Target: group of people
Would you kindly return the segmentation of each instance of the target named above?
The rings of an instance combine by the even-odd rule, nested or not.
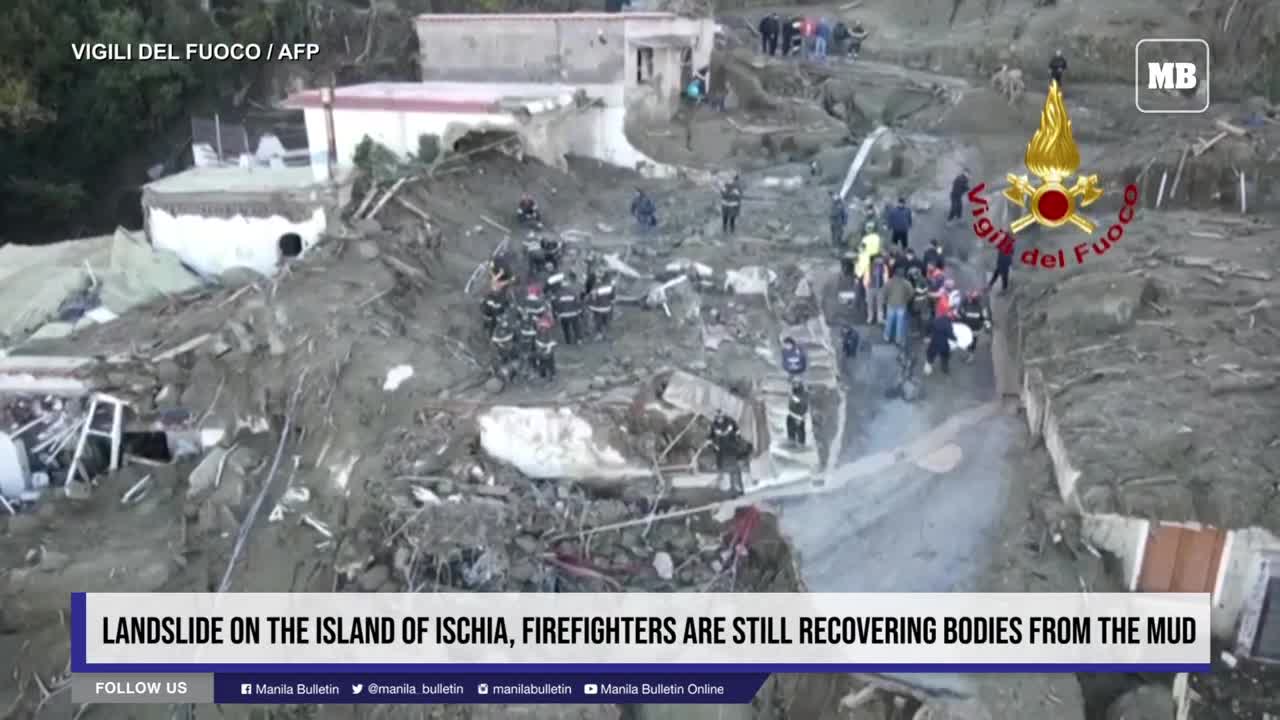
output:
[[[802,56],[820,60],[832,55],[856,57],[868,34],[861,22],[856,22],[851,26],[841,21],[833,23],[823,16],[818,18],[797,16],[784,18],[776,13],[770,13],[761,19],[757,29],[761,39],[761,52],[771,56]]]
[[[935,365],[948,374],[952,345],[959,344],[954,323],[961,322],[972,332],[964,347],[970,360],[976,355],[979,333],[990,328],[990,315],[983,291],[959,292],[953,277],[948,273],[943,248],[937,239],[931,240],[923,256],[918,257],[909,243],[907,234],[911,224],[910,211],[901,197],[898,204],[885,213],[885,222],[893,234],[893,240],[886,249],[879,234],[879,222],[869,206],[863,236],[857,247],[843,252],[843,272],[854,280],[859,301],[865,309],[865,320],[868,325],[883,324],[883,340],[909,351],[912,324],[922,327],[927,338],[925,373],[930,374]],[[851,343],[855,352],[858,343],[856,331],[844,341],[848,355]]]
[[[579,286],[577,272],[564,269],[563,242],[549,233],[532,232],[524,244],[524,270],[520,270],[512,253],[506,251],[496,254],[489,263],[490,287],[482,302],[482,314],[495,358],[494,373],[508,382],[527,374],[549,382],[557,378],[556,349],[561,340],[567,345],[583,344],[591,334],[598,340],[606,340],[614,313],[616,294],[611,273],[594,258],[589,263],[585,284]],[[527,193],[518,204],[517,213],[522,220],[541,222],[541,212]]]

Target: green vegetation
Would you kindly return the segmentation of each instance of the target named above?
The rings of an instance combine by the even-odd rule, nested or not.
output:
[[[0,24],[0,168],[0,239],[47,240],[81,228],[75,220],[99,202],[114,169],[189,115],[192,104],[241,90],[256,67],[245,64],[208,62],[77,60],[73,47],[85,43],[116,43],[122,47],[148,43],[170,43],[181,49],[187,42],[297,42],[305,39],[309,0],[214,0],[212,12],[205,12],[198,0],[5,0],[4,22]]]

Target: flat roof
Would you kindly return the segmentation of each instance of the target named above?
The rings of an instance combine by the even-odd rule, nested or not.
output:
[[[664,12],[623,12],[613,13],[593,12],[591,13],[535,13],[515,14],[493,13],[441,14],[422,14],[415,17],[418,22],[474,22],[499,20],[520,22],[529,21],[581,21],[585,22],[620,21],[631,19],[649,20],[674,19],[680,17],[674,13]]]
[[[334,109],[416,112],[491,114],[508,112],[502,107],[503,101],[522,100],[536,101],[559,99],[568,92],[565,87],[556,85],[446,82],[375,82],[335,88]],[[283,103],[287,108],[323,108],[322,89],[312,89],[293,94]]]
[[[310,165],[298,167],[260,167],[244,168],[237,166],[215,167],[196,167],[155,181],[143,187],[158,194],[185,193],[216,193],[263,194],[303,190],[319,184],[315,179]]]

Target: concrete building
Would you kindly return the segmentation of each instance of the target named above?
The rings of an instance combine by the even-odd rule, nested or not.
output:
[[[511,14],[421,15],[415,20],[421,49],[422,83],[374,83],[336,89],[332,104],[333,126],[340,164],[349,165],[356,147],[366,135],[403,156],[417,152],[421,135],[435,135],[447,151],[471,133],[511,132],[521,138],[524,151],[550,165],[563,167],[566,153],[662,175],[665,169],[631,145],[625,131],[627,124],[669,119],[678,109],[681,91],[696,70],[709,66],[715,33],[714,21],[689,19],[666,13]],[[321,91],[313,90],[293,95],[285,105],[305,110],[308,137],[317,171],[321,171],[329,133]]]
[[[572,150],[564,127],[571,124],[577,111],[572,90],[564,87],[529,84],[497,86],[491,84],[378,82],[335,89],[332,107],[333,129],[339,164],[350,165],[358,145],[367,137],[404,157],[417,153],[422,135],[436,136],[443,148],[450,148],[470,134],[511,133],[520,137],[525,151],[552,166],[564,166],[564,155]],[[309,145],[312,149],[313,167],[320,178],[327,173],[328,128],[321,90],[310,90],[290,96],[285,105],[304,110]]]
[[[315,180],[311,166],[295,167],[230,166],[198,167],[144,185],[142,201],[146,231],[154,247],[177,255],[185,265],[204,275],[216,275],[234,268],[248,268],[264,274],[274,273],[282,258],[302,254],[320,240],[332,211],[345,205],[350,200],[349,170],[336,169],[334,182]]]

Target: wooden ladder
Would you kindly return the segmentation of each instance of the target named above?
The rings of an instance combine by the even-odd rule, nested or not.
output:
[[[118,469],[120,460],[123,430],[123,415],[126,402],[113,396],[97,392],[92,397],[81,434],[68,471],[64,489],[67,496],[73,498],[86,496],[93,480],[81,466],[82,457],[90,435],[104,437],[110,441],[110,457],[108,470],[112,472]],[[111,424],[108,430],[94,426],[98,408],[103,405],[111,405]],[[85,475],[85,483],[80,481],[78,474]]]

